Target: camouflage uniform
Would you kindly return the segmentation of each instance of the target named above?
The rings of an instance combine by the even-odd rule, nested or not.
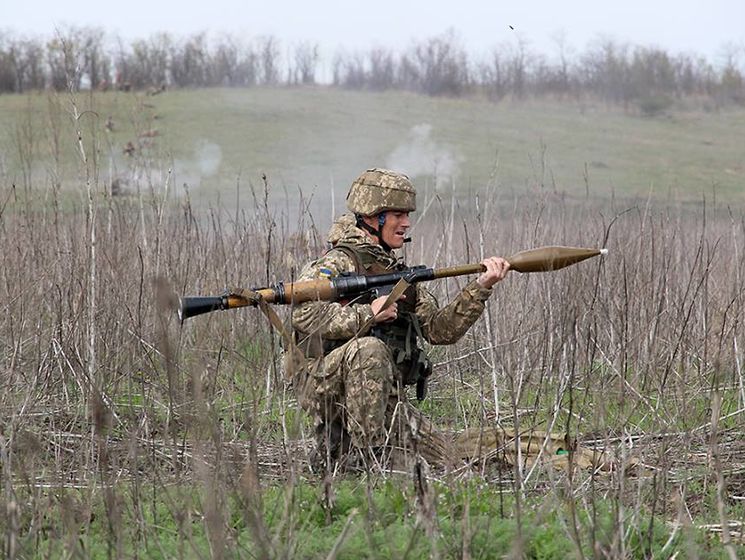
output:
[[[397,462],[411,450],[428,461],[444,465],[464,458],[470,462],[500,449],[506,463],[514,464],[519,460],[530,466],[542,458],[556,467],[606,468],[610,464],[606,456],[578,446],[564,435],[535,431],[531,427],[522,433],[496,425],[446,436],[407,401],[403,385],[417,383],[418,392],[430,370],[420,348],[420,337],[433,344],[453,344],[467,331],[481,314],[491,291],[472,281],[450,304],[440,310],[434,297],[420,283],[408,287],[389,320],[374,324],[370,297],[350,302],[308,302],[297,306],[292,313],[293,336],[298,347],[289,344],[285,372],[290,375],[301,405],[314,419],[318,442],[317,467],[330,468],[337,459],[349,457]],[[399,247],[404,238],[383,235],[388,211],[407,213],[416,210],[416,190],[407,175],[375,167],[366,171],[354,181],[347,196],[347,207],[353,213],[341,217],[330,230],[329,241],[333,248],[321,258],[305,267],[300,280],[337,276],[345,273],[376,274],[402,268],[385,239]],[[397,214],[393,228],[407,226]],[[345,452],[353,446],[362,452],[354,454]],[[370,243],[367,233],[376,238],[378,243]]]
[[[407,432],[434,432],[434,427],[408,403],[389,347],[364,329],[374,315],[369,304],[316,301],[299,305],[292,311],[292,325],[295,339],[307,355],[306,367],[296,373],[294,381],[301,405],[313,418],[319,438],[336,439],[326,451],[333,454],[350,445],[365,449],[377,449],[402,439],[400,426],[392,431],[396,418],[404,418]],[[451,344],[460,339],[479,317],[492,290],[483,288],[473,280],[447,307],[439,308],[434,296],[421,284],[416,284],[415,311],[424,339],[433,344]],[[333,247],[339,245],[355,246],[374,256],[377,264],[387,269],[393,269],[398,263],[395,256],[378,245],[371,244],[365,232],[358,228],[353,215],[345,213],[331,228],[328,239],[332,247],[324,256],[306,266],[302,271],[299,280],[336,276],[346,272],[355,272],[358,264],[347,252]],[[331,342],[338,346],[326,353],[323,349],[324,343]],[[339,440],[348,434],[350,442]]]

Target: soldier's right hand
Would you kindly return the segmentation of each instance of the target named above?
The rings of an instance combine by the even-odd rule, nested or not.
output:
[[[389,322],[394,320],[398,317],[397,308],[397,303],[395,302],[386,308],[382,309],[384,304],[388,297],[386,294],[385,296],[381,296],[375,299],[371,302],[371,306],[374,316],[374,322],[377,323]],[[399,299],[404,299],[404,295]]]

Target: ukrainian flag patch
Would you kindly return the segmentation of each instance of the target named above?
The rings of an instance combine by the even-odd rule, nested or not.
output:
[[[326,278],[329,278],[333,276],[333,272],[330,268],[323,267],[319,269],[319,275]]]

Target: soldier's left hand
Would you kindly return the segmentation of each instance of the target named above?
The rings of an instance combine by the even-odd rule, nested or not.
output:
[[[509,263],[506,259],[499,257],[490,257],[483,260],[482,264],[486,267],[486,271],[481,274],[477,279],[477,282],[483,287],[488,289],[498,282],[504,279],[508,272],[510,267]]]

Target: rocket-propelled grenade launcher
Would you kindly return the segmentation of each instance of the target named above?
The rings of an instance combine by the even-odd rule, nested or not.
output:
[[[481,263],[436,269],[418,266],[388,273],[367,276],[354,274],[342,275],[337,277],[278,284],[270,287],[251,290],[238,290],[219,296],[198,296],[181,298],[178,314],[181,321],[193,316],[217,310],[225,310],[241,307],[258,305],[260,300],[272,304],[297,304],[309,301],[331,301],[351,299],[369,291],[396,284],[399,280],[404,279],[408,284],[457,276],[482,273],[487,269]],[[522,273],[555,271],[593,257],[606,254],[608,249],[601,249],[553,246],[547,246],[520,252],[506,259],[510,265],[510,269]]]

